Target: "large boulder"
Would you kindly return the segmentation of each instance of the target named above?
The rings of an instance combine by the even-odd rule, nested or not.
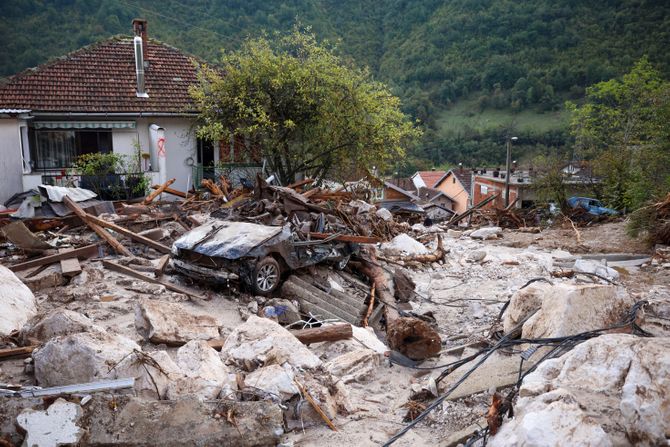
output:
[[[225,397],[234,397],[233,392],[237,387],[235,377],[221,359],[218,353],[204,341],[192,340],[177,350],[177,364],[181,371],[182,375],[171,382],[167,389],[167,395],[169,399],[177,399],[186,396],[193,396],[203,399],[216,399],[220,394]]]
[[[235,328],[225,341],[221,351],[221,358],[228,363],[233,363],[244,368],[250,372],[261,365],[268,365],[273,363],[280,364],[287,362],[294,367],[305,369],[315,368],[321,365],[319,358],[315,355],[290,332],[272,320],[251,315],[246,322]]]
[[[23,341],[27,343],[32,340],[40,342],[44,342],[58,336],[64,336],[76,333],[95,331],[100,332],[104,332],[103,328],[97,325],[90,319],[83,314],[66,309],[60,308],[52,311],[43,318],[34,324],[24,326],[21,332],[21,337]]]
[[[182,345],[191,340],[207,340],[219,337],[219,324],[214,317],[207,315],[193,315],[181,304],[147,299],[142,299],[136,307],[135,314],[135,325],[138,332],[146,339],[157,344]]]
[[[292,368],[288,365],[285,367],[275,364],[259,368],[246,376],[244,380],[245,387],[250,387],[278,397],[283,401],[288,400],[294,395],[299,393],[299,390],[293,381],[295,376]]]
[[[5,267],[0,265],[0,336],[5,336],[16,330],[20,329],[37,313],[35,297],[31,291],[12,271]]]
[[[77,333],[62,337],[55,337],[33,353],[35,372],[35,377],[39,385],[46,387],[90,382],[112,378],[110,372],[114,366],[135,350],[140,351],[141,349],[134,341],[122,336],[109,333],[90,332],[88,333]]]
[[[341,378],[344,383],[357,382],[364,383],[375,377],[379,369],[381,362],[382,355],[370,349],[362,348],[344,354],[336,357],[325,364],[324,367],[330,373]]]
[[[531,313],[538,311],[523,324],[522,337],[527,338],[560,337],[603,328],[621,321],[635,302],[622,287],[592,284],[584,285],[535,283],[517,292],[512,298],[504,316],[503,323],[505,332],[509,332]]]
[[[665,444],[670,435],[670,338],[644,338],[623,334],[610,334],[588,340],[560,358],[546,361],[524,379],[515,408],[515,419],[504,422],[498,434],[491,439],[491,446],[524,445],[548,446],[571,445],[632,445],[648,446]]]
[[[390,256],[411,255],[415,255],[428,253],[429,251],[422,243],[414,239],[405,233],[401,233],[390,241],[382,244],[380,248],[383,253]]]
[[[483,240],[492,239],[496,239],[500,235],[502,235],[502,227],[485,227],[473,231],[468,235],[474,239],[479,239]]]
[[[165,351],[157,351],[149,353],[140,351],[136,351],[128,355],[119,363],[114,368],[112,372],[113,378],[134,378],[134,389],[137,395],[141,397],[159,400],[168,398],[167,394],[169,386],[176,380],[182,379],[183,375],[179,367]]]

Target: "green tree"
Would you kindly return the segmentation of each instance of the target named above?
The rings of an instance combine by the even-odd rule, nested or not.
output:
[[[199,84],[192,88],[191,93],[201,113],[198,134],[213,141],[227,139],[232,135],[243,136],[260,148],[270,167],[284,184],[292,182],[299,172],[320,180],[327,176],[337,176],[347,170],[376,167],[382,172],[403,156],[405,146],[421,133],[400,109],[400,102],[383,84],[373,81],[369,73],[345,63],[332,49],[318,44],[314,35],[294,29],[292,33],[271,42],[265,38],[248,39],[238,51],[223,54],[220,68],[199,66]]]
[[[650,199],[659,198],[670,189],[670,137],[667,127],[670,108],[670,83],[664,81],[647,59],[643,58],[635,64],[631,72],[618,79],[601,82],[587,89],[585,104],[580,107],[567,103],[572,113],[571,127],[576,139],[576,150],[586,158],[593,159],[597,173],[602,177],[604,198],[610,205],[620,209],[635,209]]]

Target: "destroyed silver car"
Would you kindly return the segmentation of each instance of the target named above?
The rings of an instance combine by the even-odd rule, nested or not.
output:
[[[336,262],[339,268],[343,268],[357,248],[356,244],[337,241],[337,234],[322,240],[302,240],[288,225],[283,227],[269,226],[243,222],[212,220],[205,224],[191,230],[175,241],[172,247],[172,264],[177,271],[190,277],[207,282],[224,283],[238,279],[255,294],[268,295],[275,291],[281,283],[282,274],[300,268],[327,261]]]

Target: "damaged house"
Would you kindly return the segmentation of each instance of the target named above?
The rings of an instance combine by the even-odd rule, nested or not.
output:
[[[0,166],[0,202],[4,202],[15,193],[33,189],[42,184],[63,184],[63,176],[73,174],[71,169],[78,156],[90,153],[114,153],[128,156],[128,170],[144,172],[153,184],[173,178],[178,179],[174,187],[188,189],[186,183],[202,171],[202,166],[213,166],[221,160],[229,160],[235,148],[223,143],[216,151],[212,144],[196,138],[193,128],[196,111],[189,95],[189,86],[196,82],[196,68],[191,57],[175,48],[148,38],[147,20],[135,19],[133,23],[134,37],[116,37],[90,45],[60,58],[10,77],[0,87],[0,150],[3,156]],[[75,176],[75,183],[66,186],[83,186]]]

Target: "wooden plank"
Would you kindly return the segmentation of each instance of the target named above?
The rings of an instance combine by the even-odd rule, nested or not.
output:
[[[60,253],[44,257],[7,267],[13,272],[25,270],[31,268],[58,262],[62,259],[77,258],[83,259],[99,255],[98,244],[93,244],[64,253]]]
[[[85,220],[88,215],[79,205],[67,196],[64,196],[63,203],[69,208],[80,218],[94,231],[102,238],[112,246],[117,253],[127,256],[133,256],[129,250],[121,244],[110,234],[100,226],[90,221]]]
[[[186,194],[187,193],[167,187],[165,188],[164,188],[163,192],[182,198],[186,198]],[[152,185],[151,188],[155,190],[159,189],[162,185]]]
[[[173,291],[184,294],[190,297],[201,300],[205,300],[208,298],[201,295],[191,289],[174,284],[166,280],[151,277],[138,272],[128,267],[103,259],[102,262],[104,267],[110,270],[130,276],[151,283],[160,284]]]
[[[164,271],[168,264],[171,257],[167,254],[160,258],[159,262],[154,271],[154,275],[155,274],[157,278],[163,275]]]
[[[90,215],[85,215],[84,219],[88,222],[91,222],[97,225],[111,229],[122,235],[155,249],[162,253],[170,253],[170,248],[158,242],[144,236],[142,236],[114,223],[106,221],[98,217]]]
[[[289,188],[294,189],[313,183],[314,181],[314,179],[309,179],[309,178],[291,184],[286,187]]]
[[[26,357],[32,353],[39,345],[32,345],[30,346],[12,348],[0,349],[0,359]]]
[[[61,272],[65,277],[71,278],[81,273],[82,271],[81,265],[76,257],[72,258],[62,259],[60,261]],[[62,248],[64,249],[59,249],[59,253],[68,253],[74,250],[71,248]]]
[[[333,240],[348,242],[369,244],[373,244],[381,242],[380,238],[362,236],[342,234],[337,236]],[[314,239],[326,239],[334,236],[334,233],[322,233],[310,232],[309,236]]]
[[[316,328],[311,328],[299,330],[291,330],[290,332],[300,341],[305,344],[327,341],[337,341],[352,338],[353,333],[351,324],[338,324],[334,325],[329,325]]]
[[[177,180],[173,178],[161,185],[154,191],[146,197],[144,201],[142,202],[145,206],[149,204],[167,188],[173,183]]]

